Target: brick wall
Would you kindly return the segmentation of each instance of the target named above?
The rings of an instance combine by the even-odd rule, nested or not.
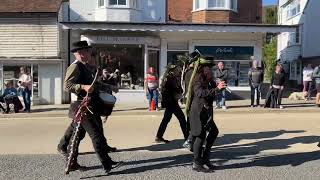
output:
[[[238,12],[232,12],[231,19],[230,17],[230,22],[235,23],[262,23],[262,0],[238,0]]]
[[[206,23],[262,23],[262,0],[238,0],[238,11],[236,12],[232,11],[210,10],[192,12],[193,4],[193,0],[168,0],[168,17],[170,14],[171,20],[176,21],[183,22]]]
[[[230,21],[231,14],[230,11],[221,11],[207,10],[203,10],[201,11],[193,12],[192,15],[192,22],[197,23],[229,23]]]
[[[167,0],[168,12],[168,21],[170,15],[171,21],[187,22],[191,22],[192,20],[192,12],[191,14],[193,7],[193,0]]]

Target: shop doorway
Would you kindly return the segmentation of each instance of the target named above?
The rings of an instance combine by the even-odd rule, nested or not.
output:
[[[160,73],[159,64],[160,54],[159,50],[149,50],[148,53],[148,66],[147,68],[152,67],[156,70],[156,74],[158,78],[160,76],[159,71]]]

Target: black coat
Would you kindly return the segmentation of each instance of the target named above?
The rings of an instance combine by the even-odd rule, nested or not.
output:
[[[213,121],[213,102],[216,90],[216,87],[214,81],[210,82],[206,81],[202,75],[197,75],[193,83],[193,94],[191,106],[189,114],[190,122],[191,132],[193,136],[199,136],[201,132],[207,123],[208,122]]]
[[[170,105],[177,104],[179,99],[179,95],[181,95],[182,91],[180,80],[181,79],[172,75],[169,75],[166,82],[162,82],[166,84],[162,84],[161,86],[161,90],[162,100],[161,102],[162,108],[165,108],[169,106]]]

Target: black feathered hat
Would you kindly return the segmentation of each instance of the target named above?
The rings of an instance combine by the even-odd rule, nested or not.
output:
[[[79,41],[75,42],[71,45],[75,48],[71,49],[72,54],[73,53],[74,53],[80,50],[87,49],[93,48],[91,47],[93,46],[89,46],[87,42],[88,41]]]

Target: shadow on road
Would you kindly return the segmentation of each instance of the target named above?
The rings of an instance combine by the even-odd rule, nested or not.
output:
[[[320,159],[320,151],[308,152],[304,153],[276,154],[265,155],[261,154],[262,151],[271,150],[284,150],[289,148],[295,144],[311,144],[319,142],[320,138],[319,136],[299,136],[287,139],[269,139],[288,134],[296,134],[306,132],[301,130],[293,131],[280,130],[278,131],[273,131],[253,133],[235,134],[227,134],[219,137],[212,150],[211,157],[213,162],[219,165],[216,170],[219,170],[245,168],[257,166],[268,167],[284,166],[286,165],[297,166],[307,162]],[[124,174],[131,174],[154,170],[161,169],[184,166],[190,166],[192,162],[192,153],[181,155],[134,161],[128,162],[124,165],[139,165],[139,166],[112,173],[109,175]],[[183,140],[175,140],[168,144],[159,144],[143,147],[121,150],[124,151],[135,151],[139,150],[162,151],[178,149],[182,148]],[[252,140],[253,142],[238,144],[241,140]],[[98,175],[100,176],[84,177],[82,179],[101,177],[105,175]],[[101,168],[101,166],[94,166],[89,168],[94,169]],[[241,162],[234,163],[233,160],[238,160]]]

